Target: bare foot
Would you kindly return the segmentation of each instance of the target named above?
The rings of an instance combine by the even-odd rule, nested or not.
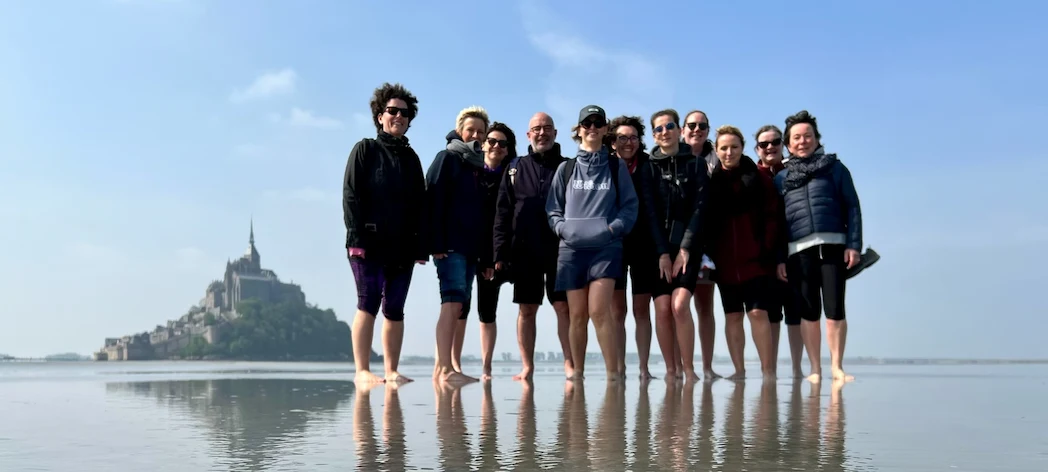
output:
[[[531,381],[533,377],[533,368],[523,368],[521,372],[511,378],[515,381]]]
[[[368,384],[383,383],[384,379],[374,374],[369,371],[360,371],[355,375],[354,383],[359,385],[364,384]]]
[[[481,380],[488,381],[492,379],[491,368],[487,367],[483,369],[482,373]]]
[[[722,378],[723,377],[719,374],[718,374],[711,369],[707,370],[704,370],[703,375],[704,380],[709,381]]]
[[[477,382],[478,379],[468,376],[460,372],[450,371],[442,375],[442,383],[453,385],[462,385],[468,383]]]
[[[678,378],[679,378],[679,374],[674,370],[675,371],[667,371],[667,373],[665,379],[668,380],[674,380]]]
[[[460,364],[458,363],[453,363],[452,365],[452,369],[456,372],[462,373],[463,371]]]
[[[803,379],[805,376],[800,368],[794,368],[792,376],[796,379]]]
[[[564,370],[566,378],[571,379],[575,376],[575,370],[572,361],[564,361]]]
[[[736,371],[735,373],[731,375],[726,378],[727,380],[736,381],[744,381],[746,377],[745,371]]]
[[[384,384],[380,382],[375,383],[355,383],[355,393],[362,395],[366,395],[373,389]]]
[[[573,372],[572,375],[566,377],[566,379],[570,384],[570,382],[579,381],[583,381],[584,377],[583,372]]]
[[[388,383],[405,384],[414,380],[403,375],[395,371],[385,376],[385,382]]]
[[[767,372],[763,372],[763,379],[766,381],[775,381],[777,378],[777,372],[775,371],[765,371]]]
[[[650,380],[654,378],[650,372],[646,369],[642,369],[644,370],[641,370],[639,375],[639,379],[643,381],[646,380]]]
[[[814,384],[820,383],[821,381],[821,373],[813,373],[807,377],[808,381]]]
[[[606,373],[608,382],[617,382],[623,379],[624,376],[619,371],[615,370],[616,371],[609,371]]]
[[[842,369],[836,368],[833,371],[833,380],[836,381],[840,380],[846,382],[850,382],[854,380],[854,376],[849,375],[845,373]]]
[[[694,382],[698,380],[699,380],[699,378],[697,374],[693,371],[686,371],[683,373],[683,377],[686,382]]]

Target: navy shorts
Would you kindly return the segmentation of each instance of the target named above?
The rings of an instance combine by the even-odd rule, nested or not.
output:
[[[770,284],[767,312],[771,323],[778,323],[785,320],[786,325],[790,326],[795,325],[800,325],[801,318],[796,306],[792,290],[788,283],[775,278]]]
[[[354,276],[358,298],[357,309],[368,313],[373,316],[377,316],[380,306],[385,318],[391,321],[404,321],[404,308],[412,277],[414,264],[408,264],[401,266],[387,264],[371,259],[356,257],[350,257],[350,264]]]
[[[738,284],[730,284],[718,283],[717,287],[721,296],[723,310],[725,314],[734,313],[745,313],[755,310],[768,310],[773,303],[774,297],[770,296],[770,290],[772,290],[772,280],[770,276],[760,276]]]
[[[476,262],[469,260],[465,255],[458,253],[448,253],[446,257],[433,260],[436,267],[442,304],[447,303],[469,303],[472,293],[474,279],[476,271]]]
[[[617,245],[602,248],[590,249],[575,249],[563,247],[559,248],[555,288],[559,291],[566,291],[582,289],[588,287],[589,283],[602,278],[619,279],[624,273],[624,264],[622,247]]]
[[[623,272],[616,280],[615,290],[625,290],[627,286],[627,269],[631,287],[631,294],[636,295],[644,294],[648,295],[652,294],[656,281],[659,277],[658,268],[658,256],[654,252],[639,254],[626,248],[624,252],[624,267]]]

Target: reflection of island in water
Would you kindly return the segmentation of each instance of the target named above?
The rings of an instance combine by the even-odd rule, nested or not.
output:
[[[284,458],[306,434],[307,429],[314,423],[332,419],[333,413],[351,398],[355,389],[353,383],[333,380],[255,379],[220,379],[214,380],[126,382],[106,384],[107,393],[120,394],[132,393],[140,396],[154,397],[158,403],[171,408],[188,412],[188,416],[202,422],[207,432],[213,436],[214,454],[220,455],[219,462],[236,470],[261,470]]]

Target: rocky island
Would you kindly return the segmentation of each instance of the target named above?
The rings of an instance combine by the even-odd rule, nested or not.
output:
[[[105,340],[103,347],[93,355],[94,360],[107,361],[184,359],[227,359],[273,361],[353,361],[350,327],[346,322],[338,320],[333,310],[320,308],[307,302],[301,287],[293,283],[282,282],[272,270],[262,268],[251,221],[248,248],[244,255],[234,261],[227,261],[224,277],[209,284],[202,299],[182,316],[148,331]],[[376,360],[381,358],[372,350],[372,358]]]

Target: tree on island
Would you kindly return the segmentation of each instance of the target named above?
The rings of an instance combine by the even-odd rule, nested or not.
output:
[[[193,338],[180,354],[184,358],[224,358],[258,360],[334,360],[353,361],[350,327],[346,322],[338,320],[332,309],[323,310],[300,302],[264,303],[257,300],[244,300],[237,304],[236,310],[241,315],[222,328],[223,335],[218,343],[210,344],[202,337]],[[215,323],[214,317],[203,316],[205,324]]]

